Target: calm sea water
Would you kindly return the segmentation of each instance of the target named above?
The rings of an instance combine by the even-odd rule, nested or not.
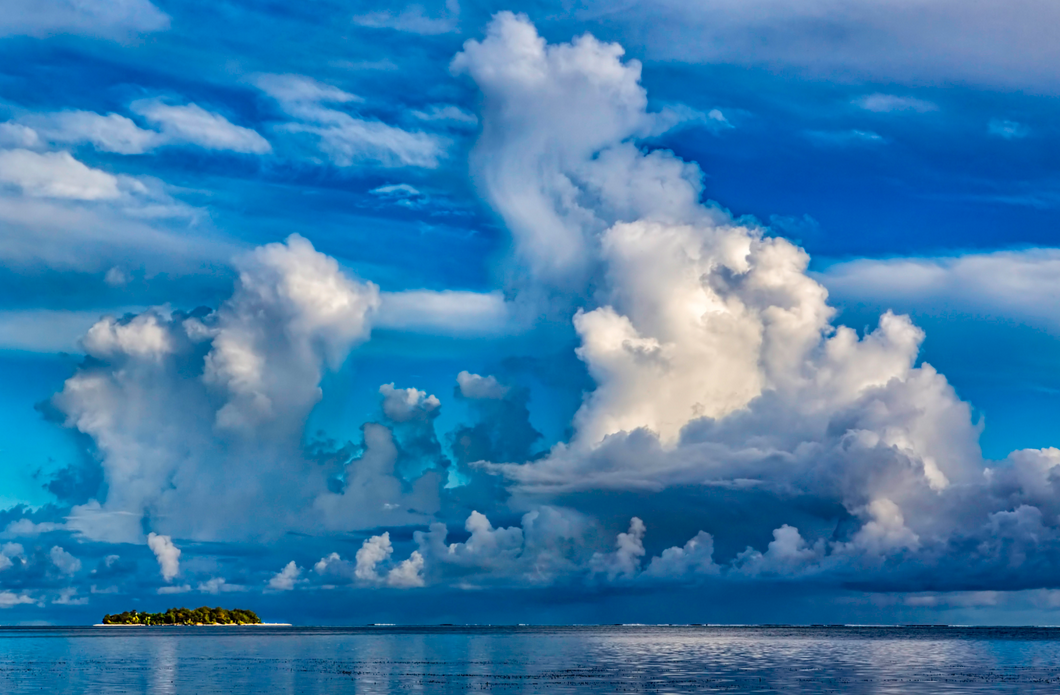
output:
[[[449,693],[479,691],[502,693],[681,693],[720,692],[753,693],[1055,693],[1060,691],[1060,629],[1016,628],[860,628],[614,627],[396,628],[0,628],[0,693],[227,693]]]

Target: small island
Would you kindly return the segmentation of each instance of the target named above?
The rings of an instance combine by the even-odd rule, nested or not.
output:
[[[171,608],[163,613],[147,613],[134,610],[112,615],[108,614],[103,617],[101,625],[132,625],[155,626],[180,625],[259,625],[263,623],[253,611],[242,609],[211,608],[204,606],[196,609],[178,608]]]

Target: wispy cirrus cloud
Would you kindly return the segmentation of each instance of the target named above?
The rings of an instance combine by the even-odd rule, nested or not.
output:
[[[246,153],[263,154],[271,151],[271,146],[262,136],[252,129],[233,124],[223,116],[206,110],[196,104],[172,105],[158,99],[133,102],[131,110],[160,128],[162,141],[193,144],[210,150],[223,150]]]
[[[1023,124],[1016,121],[1005,119],[993,119],[988,122],[987,132],[991,135],[1007,140],[1013,140],[1025,138],[1030,134],[1030,128]]]
[[[0,150],[0,221],[5,227],[5,234],[0,236],[0,258],[11,268],[43,267],[73,269],[102,273],[120,265],[144,265],[155,270],[163,260],[188,270],[204,263],[211,264],[230,256],[235,247],[228,241],[210,237],[208,228],[199,228],[207,213],[170,195],[167,184],[151,177],[114,173],[84,163],[67,151],[43,151],[15,148]]]
[[[400,11],[379,10],[353,16],[353,22],[358,25],[371,28],[383,28],[424,35],[433,35],[449,33],[457,30],[460,12],[459,0],[445,0],[444,8],[433,13],[421,4],[410,4]]]
[[[874,131],[858,129],[829,131],[817,130],[808,131],[804,134],[813,142],[821,145],[834,146],[864,145],[881,144],[886,143],[886,138]]]
[[[170,17],[148,0],[82,0],[75,3],[62,0],[11,0],[5,3],[4,11],[0,16],[0,36],[11,35],[48,36],[58,34],[77,34],[110,38],[123,38],[133,35],[166,30],[170,25]]]
[[[447,142],[439,136],[419,131],[409,131],[376,119],[361,117],[336,108],[335,104],[354,104],[361,101],[358,97],[336,88],[299,75],[263,75],[256,80],[259,88],[278,102],[282,110],[294,120],[278,125],[277,130],[298,135],[308,135],[314,140],[316,148],[333,164],[343,167],[365,164],[387,167],[411,167],[436,168],[445,152]]]
[[[880,93],[874,93],[856,99],[854,103],[864,110],[879,113],[907,112],[926,113],[938,110],[938,106],[932,102],[913,97],[895,95]]]
[[[412,117],[418,120],[430,123],[437,123],[456,128],[475,128],[478,124],[478,118],[473,114],[453,104],[434,104],[422,110],[412,110],[410,113]]]
[[[206,110],[194,103],[172,105],[160,99],[148,99],[132,102],[130,110],[159,129],[143,128],[130,118],[116,113],[103,114],[87,111],[64,111],[25,116],[20,123],[6,124],[11,128],[28,128],[34,132],[33,140],[65,145],[87,143],[102,151],[123,154],[142,154],[164,146],[191,145],[210,150],[257,154],[264,154],[271,151],[271,146],[262,136],[252,129],[236,125],[220,114]]]
[[[959,82],[1011,89],[1031,88],[1057,94],[1060,82],[1053,67],[1060,56],[1052,29],[1060,19],[1060,10],[1049,0],[1017,0],[1004,4],[987,3],[972,7],[959,0],[913,0],[897,3],[886,0],[812,0],[795,4],[781,0],[723,0],[706,4],[669,0],[652,0],[619,6],[602,1],[588,2],[576,11],[582,19],[625,25],[651,58],[763,66],[826,78],[853,77],[891,83],[944,85]]]
[[[818,276],[839,301],[909,306],[916,305],[926,308],[960,310],[971,314],[1003,317],[1027,323],[1060,336],[1060,251],[1054,248],[1032,248],[1017,250],[930,257],[904,257],[885,259],[859,259],[831,265]]]

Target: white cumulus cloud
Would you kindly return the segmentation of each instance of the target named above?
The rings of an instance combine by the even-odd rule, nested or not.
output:
[[[57,568],[64,574],[73,574],[77,572],[81,569],[81,561],[59,546],[53,546],[49,552],[49,556],[53,564]]]
[[[182,551],[174,544],[169,536],[161,535],[152,532],[148,534],[147,541],[149,547],[155,555],[159,565],[161,575],[167,582],[172,580],[179,572],[179,559]]]
[[[470,399],[502,399],[509,393],[510,388],[501,384],[494,376],[488,375],[484,377],[477,374],[473,374],[465,370],[458,373],[457,378],[458,387],[461,395]]]
[[[293,589],[300,580],[302,570],[298,567],[294,561],[290,561],[287,565],[269,579],[267,584],[268,588],[277,591],[288,591]]]
[[[379,391],[383,398],[383,412],[389,418],[397,422],[406,422],[419,419],[429,418],[440,406],[440,401],[434,396],[414,388],[396,389],[393,383],[380,386]]]
[[[238,260],[240,274],[232,296],[214,312],[194,314],[153,310],[120,319],[104,317],[82,339],[83,348],[96,359],[70,378],[53,402],[68,417],[67,425],[93,438],[99,449],[108,496],[74,508],[69,525],[88,536],[133,542],[141,538],[140,519],[148,511],[162,519],[160,533],[192,538],[217,534],[274,532],[285,523],[309,523],[313,498],[330,494],[320,467],[305,459],[299,448],[307,416],[321,396],[319,384],[325,370],[339,367],[352,347],[368,337],[371,317],[379,303],[377,287],[346,276],[332,259],[316,251],[306,239],[292,235],[286,243],[265,245]],[[289,501],[272,525],[257,525],[250,511],[277,498]],[[360,493],[369,498],[382,490],[372,472],[367,489],[351,487],[347,503]],[[218,508],[212,501],[217,489],[226,489],[226,504]],[[229,482],[238,469],[250,484],[234,486]],[[401,483],[391,477],[396,501],[401,500]]]

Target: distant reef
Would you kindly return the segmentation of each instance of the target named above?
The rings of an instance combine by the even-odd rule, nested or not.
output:
[[[142,625],[149,626],[180,625],[249,625],[262,624],[261,620],[253,611],[242,609],[211,608],[204,606],[196,609],[178,608],[171,608],[163,613],[151,613],[132,611],[105,615],[102,620],[102,625]]]

